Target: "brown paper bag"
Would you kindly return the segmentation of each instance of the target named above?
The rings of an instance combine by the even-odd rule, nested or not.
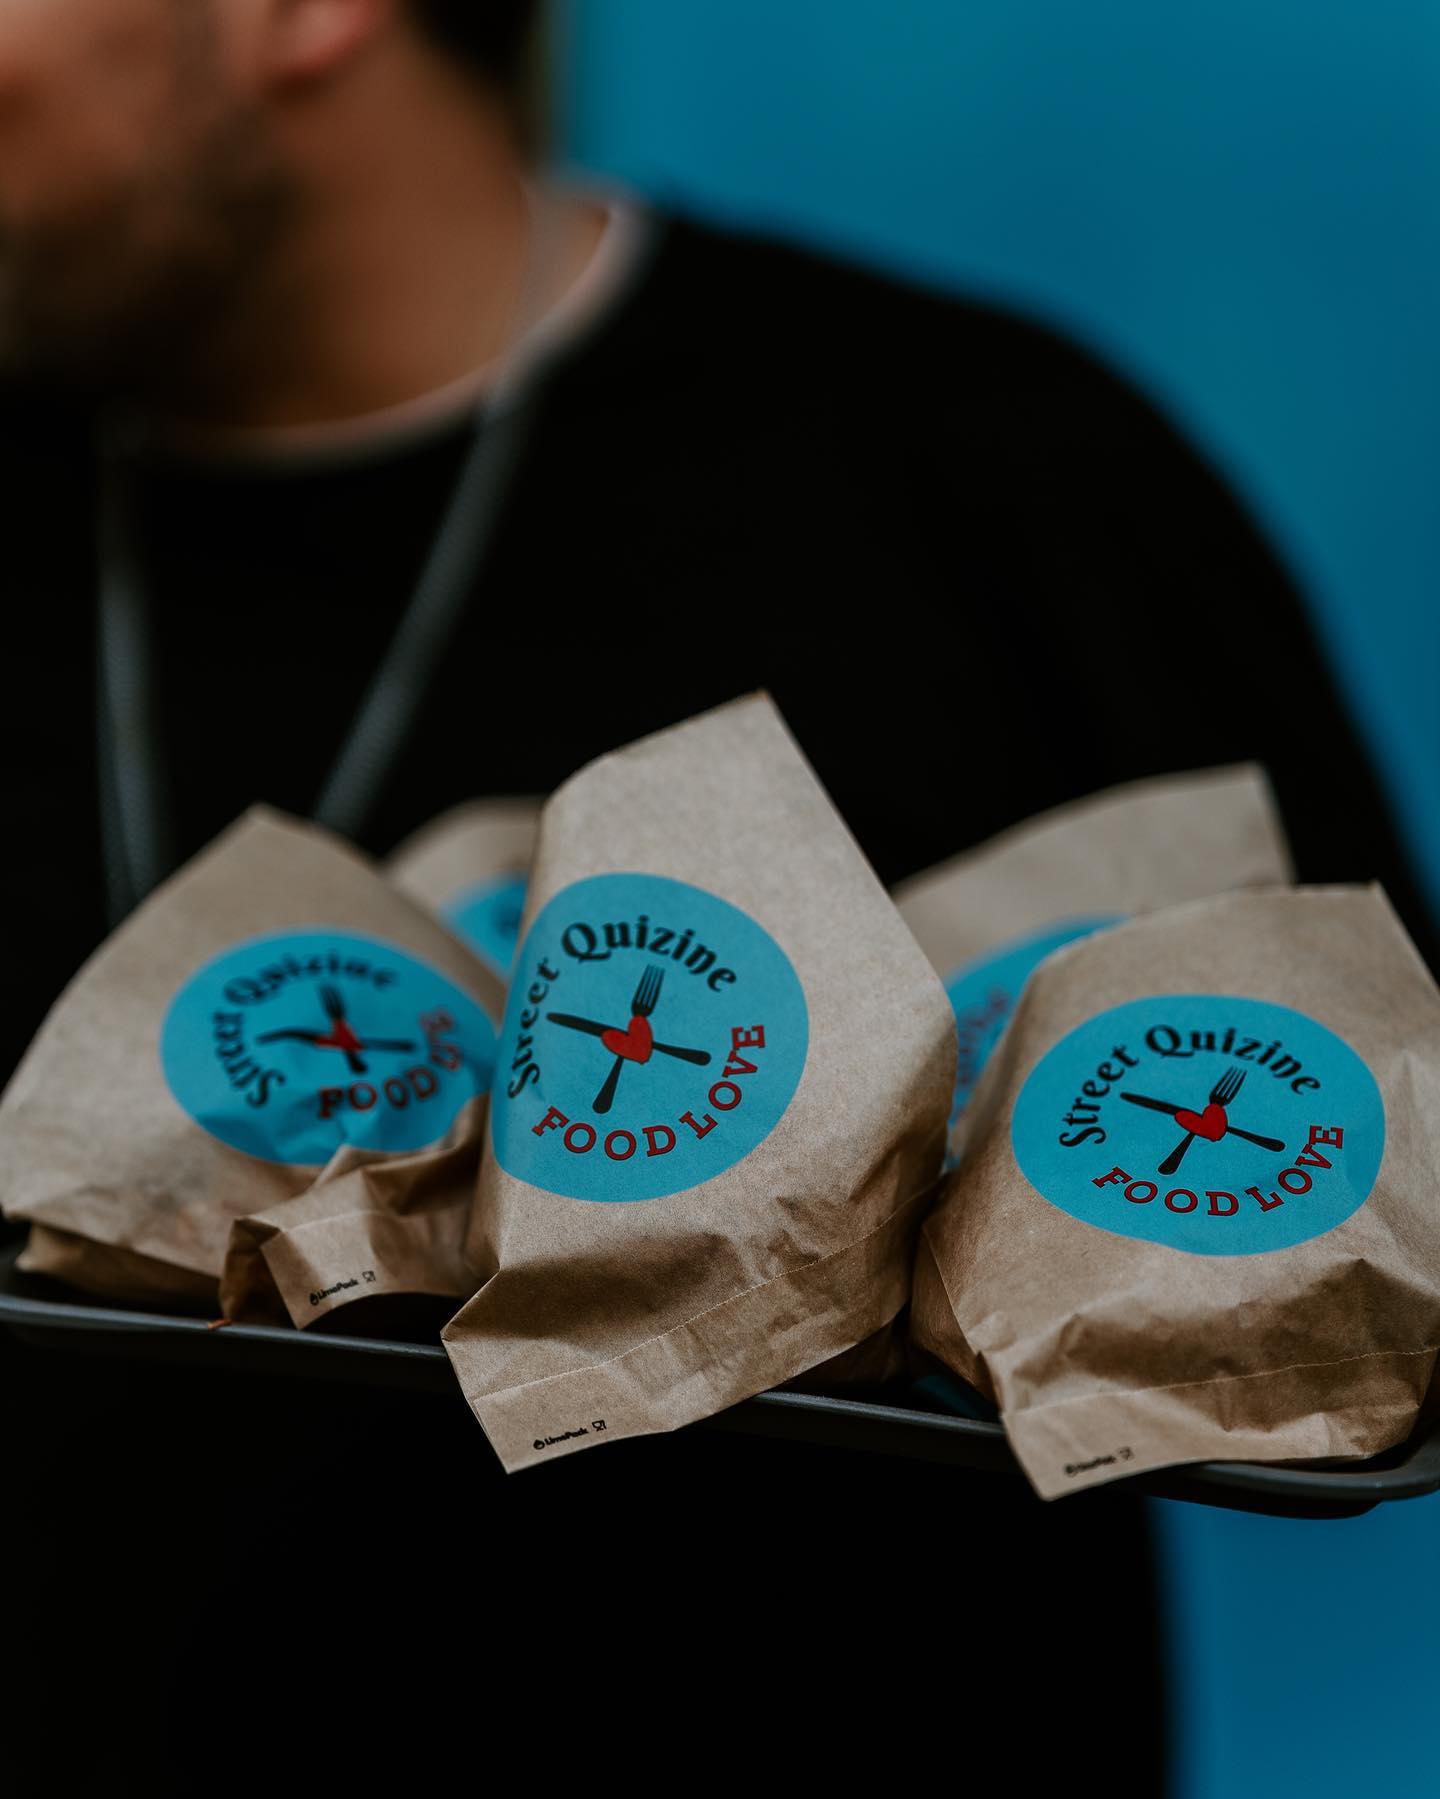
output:
[[[1289,853],[1268,782],[1258,766],[1246,765],[1130,783],[1041,815],[899,886],[896,906],[941,976],[956,1014],[959,1048],[954,1116],[964,1109],[1029,976],[1050,952],[1139,913],[1237,888],[1287,883],[1292,877]]]
[[[162,1306],[166,1310],[201,1312],[213,1318],[216,1304],[216,1284],[214,1278],[67,1232],[32,1224],[16,1265],[22,1272],[54,1278],[93,1296],[126,1306],[141,1305]]]
[[[795,1376],[880,1330],[904,1305],[915,1229],[940,1159],[954,1058],[953,1024],[938,982],[766,698],[733,704],[593,763],[548,803],[499,1055],[490,1133],[470,1235],[471,1263],[487,1282],[443,1334],[466,1396],[507,1470],[634,1434],[672,1429]]]
[[[396,886],[445,920],[502,982],[507,981],[516,948],[542,802],[528,798],[499,798],[474,802],[451,810],[406,840],[388,859],[385,872]]]
[[[499,985],[444,928],[391,889],[367,861],[317,830],[257,810],[149,899],[82,969],[50,1014],[0,1102],[0,1200],[7,1214],[39,1226],[28,1261],[105,1294],[160,1303],[215,1291],[233,1221],[298,1197],[342,1146],[409,1158],[435,1144],[442,1158],[480,1137],[493,1056]],[[387,1242],[358,1270],[347,1260],[314,1273],[319,1286],[363,1276],[395,1236],[406,1232],[403,1209],[386,1220]],[[364,1230],[351,1219],[336,1239],[347,1257]]]
[[[312,1186],[299,1196],[233,1223],[219,1290],[222,1313],[232,1319],[288,1321],[300,1329],[347,1303],[395,1295],[430,1295],[450,1300],[465,1299],[476,1287],[464,1258],[464,1239],[480,1163],[485,1100],[468,1101],[448,1133],[437,1143],[405,1156],[342,1146]]]
[[[1231,895],[1158,913],[1062,950],[1034,974],[964,1121],[965,1154],[922,1231],[912,1304],[913,1341],[998,1402],[1016,1456],[1042,1497],[1052,1497],[1146,1469],[1205,1459],[1277,1461],[1366,1457],[1405,1439],[1430,1386],[1440,1339],[1440,996],[1380,889],[1321,888]]]
[[[910,1355],[908,1343],[908,1313],[902,1309],[887,1325],[839,1355],[825,1360],[786,1383],[786,1390],[853,1397],[858,1389],[872,1389],[904,1380],[910,1372]]]

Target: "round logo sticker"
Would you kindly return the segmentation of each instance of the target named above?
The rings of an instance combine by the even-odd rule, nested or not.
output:
[[[443,1137],[467,1101],[489,1089],[495,1065],[495,1031],[482,1009],[442,974],[389,944],[337,931],[313,930],[252,940],[227,951],[197,972],[175,996],[163,1025],[160,1048],[163,1071],[175,1099],[201,1127],[230,1147],[266,1161],[303,1165],[323,1165],[342,1143],[388,1152],[416,1151]]]
[[[1071,1216],[1109,1231],[1204,1255],[1252,1254],[1294,1246],[1335,1228],[1367,1200],[1378,1173],[1385,1143],[1385,1108],[1373,1075],[1357,1054],[1330,1030],[1296,1010],[1244,998],[1188,995],[1144,999],[1101,1013],[1067,1035],[1042,1058],[1025,1082],[1012,1116],[1012,1144],[1021,1171],[1039,1193]]]
[[[1078,917],[1012,941],[961,967],[945,979],[944,985],[957,1020],[958,1058],[952,1122],[970,1101],[979,1078],[1013,1012],[1028,976],[1056,949],[1125,920],[1118,916]]]
[[[763,1143],[783,1115],[800,1083],[808,1048],[808,1013],[801,983],[786,955],[764,929],[734,906],[696,887],[656,875],[614,874],[581,880],[553,897],[533,923],[518,960],[501,1039],[492,1118],[494,1152],[508,1173],[546,1191],[575,1199],[612,1203],[650,1200],[690,1189],[735,1165]]]
[[[497,975],[507,977],[514,961],[528,884],[525,875],[506,874],[466,889],[454,897],[442,910],[449,924]]]

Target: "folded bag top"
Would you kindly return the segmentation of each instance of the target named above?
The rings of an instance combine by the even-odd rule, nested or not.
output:
[[[882,1328],[904,1304],[920,1210],[939,1169],[954,1065],[954,1024],[940,984],[766,697],[739,701],[603,758],[576,776],[547,805],[499,1052],[489,1138],[468,1245],[480,1289],[443,1335],[468,1400],[508,1469],[621,1437],[674,1428],[797,1375]]]
[[[422,905],[439,914],[502,981],[507,981],[516,945],[541,806],[539,799],[500,797],[465,803],[429,823],[395,849],[384,866],[388,879]]]
[[[1045,1498],[1150,1468],[1205,1459],[1280,1461],[1370,1456],[1405,1439],[1431,1389],[1440,1334],[1440,994],[1380,889],[1306,888],[1236,894],[1173,908],[1062,950],[1034,974],[964,1119],[962,1157],[922,1230],[911,1317],[913,1340],[998,1401],[1017,1459]]]
[[[945,980],[980,956],[1066,921],[1118,923],[1122,918],[1238,888],[1285,884],[1293,878],[1291,858],[1270,784],[1262,768],[1252,763],[1152,777],[1106,789],[1021,822],[982,844],[905,881],[895,891],[897,907]]]
[[[1290,855],[1268,780],[1259,766],[1248,764],[1147,779],[1110,789],[1046,812],[900,885],[895,896],[899,910],[941,976],[956,1014],[959,1044],[954,1115],[959,1118],[1016,1004],[1026,979],[1054,950],[1141,913],[1238,888],[1284,884],[1293,878]]]

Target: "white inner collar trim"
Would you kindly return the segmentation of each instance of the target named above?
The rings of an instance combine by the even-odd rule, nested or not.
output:
[[[642,205],[625,197],[602,197],[606,215],[598,243],[581,275],[506,353],[413,400],[341,421],[262,429],[204,428],[167,434],[168,449],[185,459],[262,468],[379,459],[439,435],[522,381],[526,373],[544,356],[583,337],[621,297],[644,262],[658,224]]]

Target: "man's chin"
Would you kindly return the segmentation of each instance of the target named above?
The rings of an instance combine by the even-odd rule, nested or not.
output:
[[[21,221],[0,211],[0,376],[95,398],[162,404],[204,380],[234,336],[245,337],[246,303],[254,278],[293,214],[294,200],[253,121],[240,116],[218,125],[181,160],[173,148],[150,169],[69,205]]]
[[[98,210],[92,218],[69,218],[51,230],[20,236],[0,225],[0,379],[93,400],[146,402],[175,391],[203,361],[196,350],[218,335],[239,287],[240,252],[221,236],[213,244],[201,228],[147,229],[118,210],[109,217]]]
[[[26,301],[23,286],[0,273],[0,381],[9,386],[51,386],[75,392],[92,387],[98,372],[94,367],[94,334],[58,317],[48,316]]]
[[[0,385],[55,393],[57,399],[72,403],[101,404],[113,401],[144,402],[175,386],[177,369],[182,361],[174,334],[156,330],[148,324],[138,328],[112,316],[57,315],[18,305],[0,282]]]

